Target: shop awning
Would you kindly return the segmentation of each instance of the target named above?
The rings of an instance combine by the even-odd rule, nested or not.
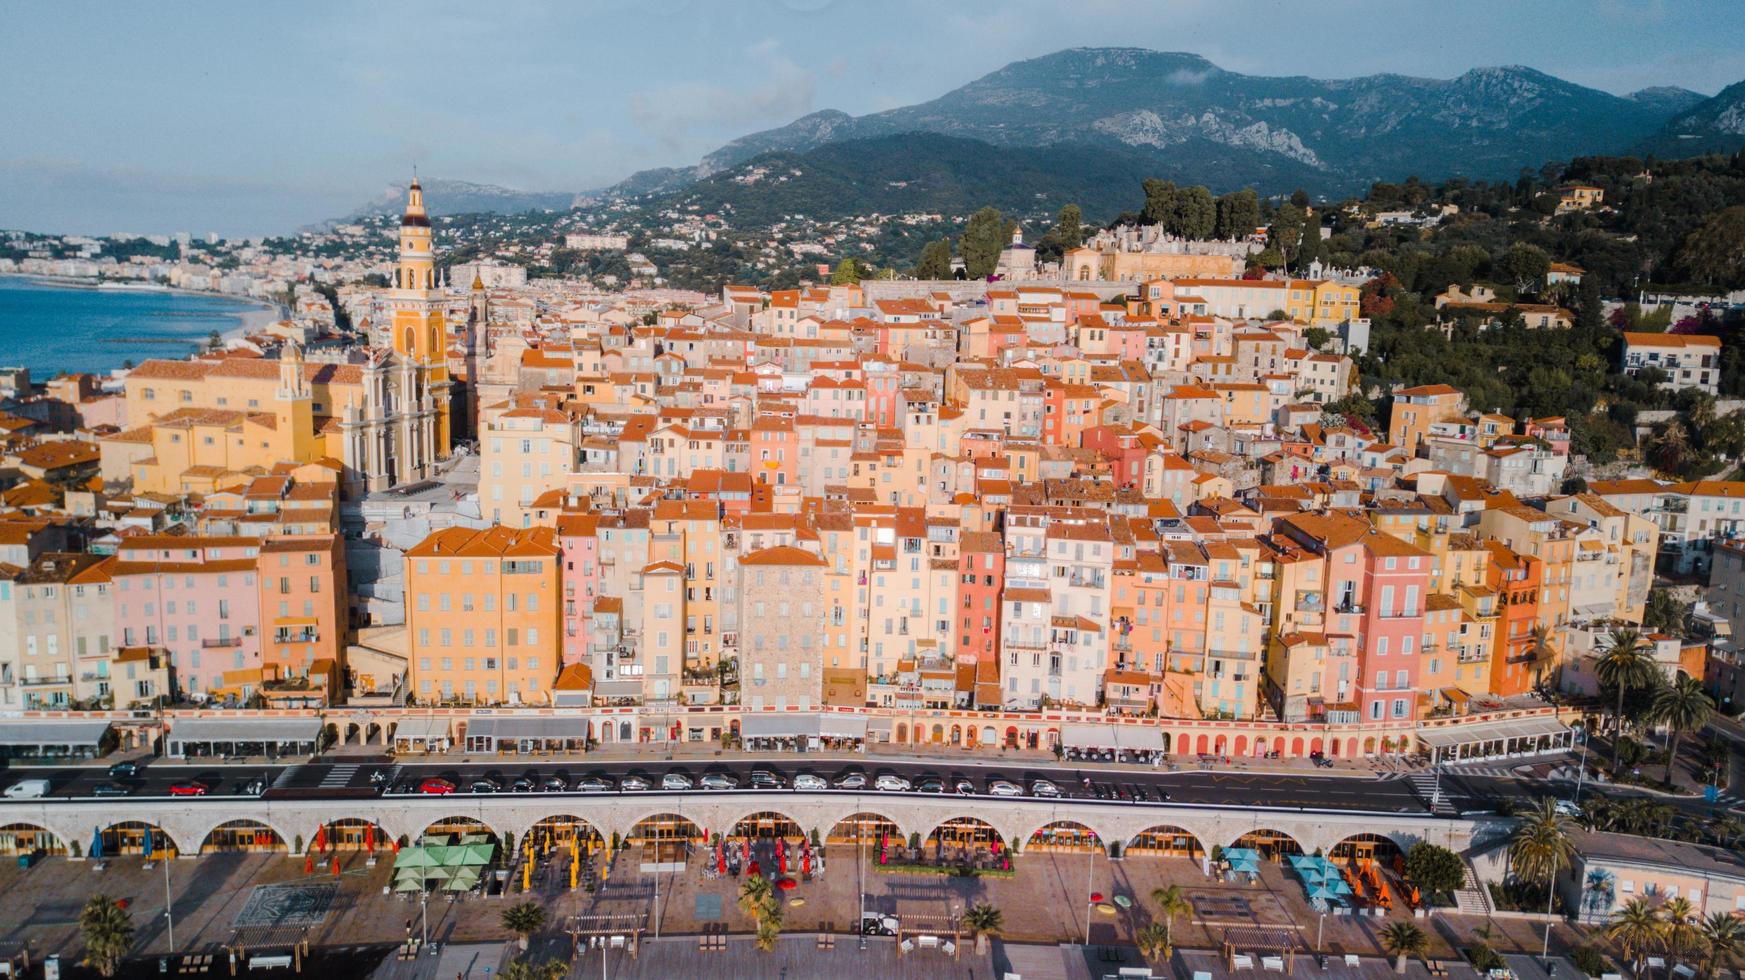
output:
[[[817,737],[821,731],[819,715],[810,713],[778,714],[747,714],[742,716],[740,732],[742,738],[788,738]]]
[[[1165,748],[1161,729],[1149,726],[1070,723],[1063,726],[1061,735],[1063,747],[1137,751],[1161,751]]]
[[[394,736],[395,740],[404,740],[430,742],[450,737],[451,728],[449,718],[415,717],[402,719],[396,726]]]
[[[1568,734],[1570,728],[1551,716],[1533,717],[1454,725],[1439,728],[1421,729],[1418,733],[1419,740],[1430,748],[1445,748],[1462,744],[1473,744],[1515,739]]]
[[[494,738],[499,742],[510,742],[524,740],[553,740],[582,739],[586,737],[586,723],[580,719],[560,717],[496,717],[472,719],[468,724],[467,735],[469,739],[484,737]]]
[[[176,719],[171,722],[170,740],[183,743],[223,743],[246,742],[276,743],[313,742],[318,739],[321,725],[318,718],[261,718],[238,717],[234,718],[210,718]]]
[[[0,746],[96,746],[111,724],[106,720],[37,720],[15,719],[0,723]]]
[[[860,739],[865,740],[868,728],[868,720],[864,715],[852,714],[821,714],[819,718],[819,733],[822,737]]]

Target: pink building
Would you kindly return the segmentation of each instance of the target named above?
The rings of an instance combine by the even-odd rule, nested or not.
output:
[[[900,392],[901,374],[895,370],[868,372],[865,378],[866,422],[881,428],[893,428],[898,426],[899,411],[898,398]]]
[[[563,638],[562,665],[588,662],[589,634],[589,618],[602,585],[602,573],[598,558],[597,516],[592,515],[569,514],[559,517],[557,524],[558,543],[562,553],[561,564]]]
[[[1425,634],[1424,615],[1433,558],[1429,553],[1399,539],[1372,529],[1360,540],[1365,553],[1363,630],[1361,635],[1358,698],[1364,722],[1414,720],[1418,701],[1420,643]]]
[[[261,669],[259,593],[256,580],[261,539],[249,537],[143,536],[122,541],[113,566],[116,646],[159,646],[168,651],[175,684],[184,694],[200,694],[225,686],[225,672]]]

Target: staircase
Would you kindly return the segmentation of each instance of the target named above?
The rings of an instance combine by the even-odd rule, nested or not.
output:
[[[1479,880],[1471,863],[1468,860],[1465,864],[1465,875],[1461,887],[1454,893],[1457,914],[1487,916],[1492,912],[1487,890]]]

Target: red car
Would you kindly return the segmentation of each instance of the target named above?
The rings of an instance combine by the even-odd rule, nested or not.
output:
[[[207,794],[208,790],[204,784],[192,781],[173,784],[168,788],[171,796],[202,796]]]
[[[445,779],[433,777],[425,780],[420,784],[419,791],[424,794],[431,795],[449,795],[454,793],[456,788],[453,783]]]

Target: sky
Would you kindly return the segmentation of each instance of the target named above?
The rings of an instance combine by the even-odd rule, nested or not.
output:
[[[1230,71],[1344,78],[1384,71],[1447,78],[1477,66],[1521,64],[1619,95],[1651,85],[1680,85],[1709,95],[1745,76],[1745,3],[1732,0],[1049,0],[450,0],[266,3],[211,2],[66,4],[60,0],[13,0],[0,7],[0,58],[11,84],[0,106],[0,227],[52,232],[274,234],[345,213],[408,178],[410,172],[531,190],[583,191],[607,186],[641,168],[687,164],[738,136],[826,107],[859,114],[925,101],[1008,63],[1074,46],[1136,46],[1198,53]]]

